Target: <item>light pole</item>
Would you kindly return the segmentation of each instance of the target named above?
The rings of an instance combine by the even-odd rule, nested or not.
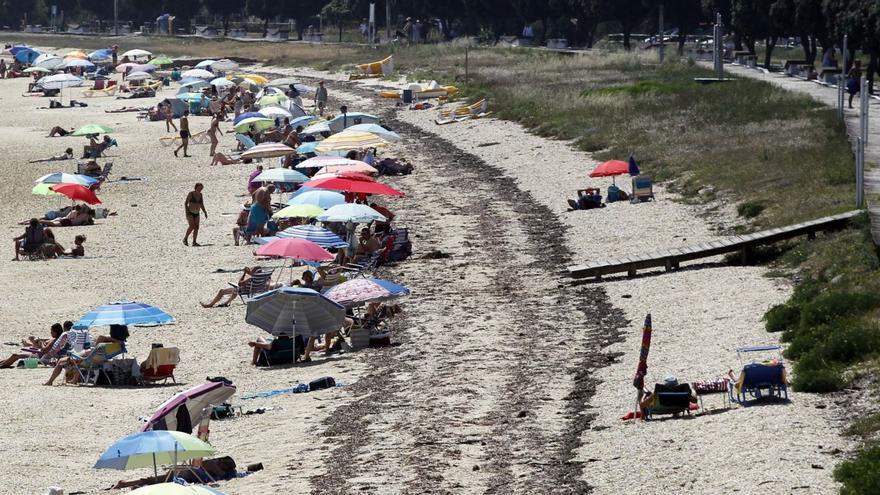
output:
[[[115,36],[119,36],[118,21],[118,0],[114,0],[114,30]]]

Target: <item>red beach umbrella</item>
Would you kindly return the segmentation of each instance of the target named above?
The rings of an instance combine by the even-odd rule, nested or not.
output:
[[[349,173],[344,176],[329,177],[312,180],[303,184],[303,186],[314,188],[327,189],[352,193],[385,195],[396,196],[404,196],[404,193],[381,183],[372,181],[372,179],[362,174]]]
[[[622,175],[629,173],[629,166],[628,162],[617,160],[610,160],[599,165],[588,175],[591,177],[602,177]]]
[[[50,186],[50,189],[60,194],[62,194],[75,201],[82,201],[92,205],[101,204],[101,201],[92,190],[79,184],[60,183]]]
[[[328,261],[334,259],[335,256],[322,248],[314,242],[308,240],[297,238],[282,238],[272,241],[262,246],[256,250],[256,254],[262,256],[274,256],[309,261]]]

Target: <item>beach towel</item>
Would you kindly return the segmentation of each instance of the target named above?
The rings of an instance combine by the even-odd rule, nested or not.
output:
[[[269,218],[268,213],[263,206],[258,203],[252,204],[248,218],[248,222],[246,230],[248,232],[256,232],[258,227],[266,224]]]
[[[310,391],[308,384],[300,383],[296,387],[285,389],[281,389],[264,392],[259,392],[247,395],[241,397],[242,400],[249,400],[257,398],[273,397],[279,395],[297,393],[306,393]],[[338,381],[334,381],[333,387],[342,387],[346,385]],[[330,378],[329,376],[324,378]]]

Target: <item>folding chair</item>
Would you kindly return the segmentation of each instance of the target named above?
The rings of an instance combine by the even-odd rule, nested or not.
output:
[[[229,285],[237,289],[237,293],[242,302],[247,303],[246,298],[249,299],[254,296],[267,291],[269,287],[274,270],[261,270],[258,272],[253,274],[245,283],[240,286],[229,282]]]

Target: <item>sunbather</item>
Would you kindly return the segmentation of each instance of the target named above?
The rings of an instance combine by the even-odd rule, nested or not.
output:
[[[28,163],[38,163],[56,161],[60,161],[69,160],[74,158],[74,153],[72,148],[67,148],[63,154],[40,159],[32,160]]]
[[[245,203],[237,218],[236,223],[232,230],[235,246],[238,246],[240,237],[245,237],[245,241],[250,244],[251,240],[251,236],[245,231],[247,225],[250,209],[250,203]]]
[[[68,135],[75,131],[72,129],[68,130],[59,126],[54,126],[49,132],[48,137],[63,137]]]
[[[82,363],[91,356],[101,353],[107,353],[108,345],[115,344],[123,346],[129,335],[127,326],[123,325],[110,325],[110,336],[100,336],[94,341],[95,346],[90,349],[86,350],[81,354],[77,355],[72,353],[69,356],[59,359],[49,379],[44,385],[51,386],[64,369],[70,366],[75,366]]]
[[[41,358],[51,351],[58,340],[64,332],[62,325],[59,323],[54,323],[51,327],[50,331],[51,339],[31,339],[32,344],[40,344],[38,345],[27,345],[32,351],[25,351],[14,353],[8,358],[0,362],[0,369],[5,368],[12,368],[19,359],[25,359],[33,357]],[[57,350],[55,354],[57,357]]]
[[[240,158],[232,158],[228,156],[221,152],[218,152],[213,154],[212,162],[210,164],[211,166],[216,165],[223,165],[238,164],[243,162]]]
[[[42,220],[38,221],[43,225],[54,227],[62,227],[86,225],[90,222],[93,222],[94,214],[94,210],[85,205],[77,205],[63,218],[52,220]]]
[[[216,306],[225,307],[229,305],[239,294],[239,287],[241,287],[248,283],[255,274],[262,272],[262,267],[258,266],[252,267],[245,267],[243,273],[238,281],[237,287],[230,287],[219,290],[215,296],[209,303],[199,302],[203,308],[211,308]],[[218,303],[224,296],[228,298],[226,300],[219,304]],[[271,283],[268,288],[275,288]]]

